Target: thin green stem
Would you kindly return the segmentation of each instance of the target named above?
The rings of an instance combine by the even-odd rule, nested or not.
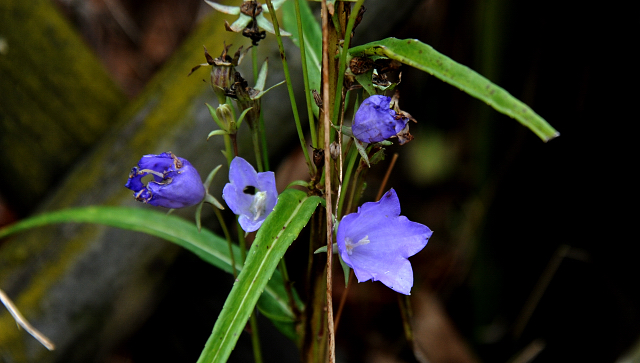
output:
[[[262,151],[260,145],[260,132],[259,127],[253,127],[251,129],[252,141],[256,159],[257,166],[258,168],[258,172],[263,172],[265,171],[263,165],[262,155]]]
[[[252,313],[250,317],[251,335],[255,363],[262,363],[262,357],[259,339],[258,328],[256,314]],[[236,155],[237,157],[237,150],[236,135],[225,135],[225,153],[229,166]],[[246,244],[244,231],[236,219],[236,224],[241,258],[243,266],[246,259]],[[219,210],[215,207],[214,209],[229,243],[230,243],[230,235],[228,230],[225,225]],[[231,248],[231,244],[229,244],[230,252],[234,275],[234,279],[236,278],[236,274],[234,256]],[[235,119],[235,113],[231,107],[234,119]],[[258,165],[261,166],[260,159],[258,159]],[[231,102],[230,101],[227,97],[227,102]]]
[[[263,363],[259,338],[258,327],[256,315],[255,311],[251,314],[250,319],[251,332],[252,346],[254,355],[254,359],[255,363]]]
[[[356,148],[354,147],[349,150],[347,157],[347,167],[344,175],[343,184],[344,189],[348,188],[350,181],[354,165],[359,155]],[[343,207],[346,197],[350,193],[343,192],[338,202],[337,214],[336,214],[339,219],[343,214]]]
[[[336,34],[338,38],[338,39],[342,39],[343,37],[341,33],[341,29],[339,21],[339,17],[334,15],[331,15],[331,17]]]
[[[214,206],[212,206],[218,220],[222,229],[228,244],[230,255],[232,270],[234,281],[237,277],[237,274],[235,262],[235,257],[233,251],[232,242],[230,234],[225,222],[224,221],[222,214],[220,210]]]
[[[275,30],[284,72],[288,90],[296,127],[301,145],[309,170],[309,174],[313,176],[314,166],[311,161],[302,129],[299,115],[292,86],[292,84],[283,44],[279,29],[279,23],[273,6],[271,0],[266,0],[266,1],[272,21]]]
[[[411,323],[412,311],[409,297],[401,294],[397,294],[398,302],[401,314],[404,332],[406,340],[411,344],[409,345],[413,347],[414,339]]]
[[[254,84],[256,83],[258,76],[259,71],[258,69],[257,50],[257,46],[253,46],[252,49],[252,64],[253,80]]]
[[[289,278],[288,271],[284,258],[282,258],[279,263],[278,268],[282,275],[285,289],[289,300],[289,304],[296,317],[298,317],[300,313],[293,294],[292,288],[292,284]]]
[[[232,146],[232,139],[230,135],[224,135],[225,150],[225,154],[228,164],[230,164],[233,159],[235,155],[235,153],[233,150],[233,145],[235,145],[235,142]]]
[[[350,44],[351,36],[355,22],[357,16],[361,7],[363,4],[364,0],[358,0],[355,4],[351,11],[351,12],[345,33],[345,37],[341,53],[340,52],[339,65],[337,88],[338,87],[342,89],[344,81],[344,75],[346,68],[346,60]],[[333,124],[337,124],[338,116],[340,108],[340,105],[342,101],[342,97],[338,98],[336,97],[334,105],[332,120]],[[335,94],[338,94],[337,90]]]
[[[361,164],[356,170],[354,176],[353,181],[351,185],[351,190],[349,194],[349,200],[347,206],[345,210],[345,214],[350,212],[353,205],[356,204],[357,206],[357,199],[356,197],[357,193],[356,193],[358,189],[357,188],[360,183],[359,177],[363,169],[362,166],[362,161]]]
[[[261,109],[259,117],[259,121],[258,125],[261,142],[262,161],[264,166],[264,170],[268,171],[270,169],[268,155],[267,141],[265,129],[263,110]]]
[[[301,19],[299,0],[294,0],[298,32],[299,43],[302,67],[306,102],[308,114],[310,133],[313,147],[317,149],[317,142],[315,120],[313,112],[313,101],[309,83],[308,70],[307,68],[305,42]]]
[[[265,130],[263,109],[261,107],[259,117],[258,126],[260,138],[261,143],[260,144],[262,156],[262,161],[264,166],[264,170],[269,170],[268,151],[267,146],[267,142]],[[252,63],[254,83],[257,81],[258,76],[258,72],[257,47],[253,46],[252,49]]]

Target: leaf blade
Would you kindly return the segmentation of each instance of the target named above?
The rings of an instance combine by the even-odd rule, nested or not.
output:
[[[351,56],[362,56],[379,55],[394,59],[429,73],[440,79],[485,102],[498,111],[515,119],[532,131],[545,142],[559,136],[558,132],[528,106],[514,97],[504,89],[496,85],[480,74],[440,53],[430,46],[415,39],[405,39],[388,38],[349,49]]]
[[[206,229],[198,230],[196,225],[179,217],[163,213],[155,210],[140,208],[105,206],[92,206],[61,210],[43,214],[28,218],[7,227],[0,229],[0,239],[29,229],[51,224],[74,222],[79,223],[93,223],[150,234],[174,243],[192,252],[205,261],[219,268],[228,273],[232,273],[231,261],[227,241]],[[279,323],[274,322],[288,338],[295,339],[293,324],[285,325],[282,321],[294,322],[295,315],[291,308],[285,291],[282,286],[283,280],[280,273],[276,271],[264,290],[264,295],[261,300],[261,309],[265,309],[268,315],[278,319]],[[234,245],[235,268],[239,271],[243,268],[240,255],[239,247]]]
[[[309,81],[309,89],[320,92],[321,69],[322,57],[321,53],[322,43],[322,34],[320,26],[313,13],[307,1],[299,1],[301,21],[303,30],[304,41],[306,56],[307,69]],[[283,19],[284,27],[292,34],[291,39],[296,46],[300,47],[295,9],[295,4],[291,1],[286,1],[283,6]],[[317,117],[319,110],[316,104],[312,103],[313,114]]]
[[[207,342],[198,362],[226,362],[244,327],[263,288],[271,276],[280,260],[290,245],[308,221],[322,199],[316,196],[307,196],[303,191],[288,189],[279,196],[278,203],[260,229],[248,253],[244,268],[233,287],[214,326],[212,333]]]

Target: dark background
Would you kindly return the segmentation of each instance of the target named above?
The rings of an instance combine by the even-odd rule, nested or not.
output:
[[[630,233],[633,205],[630,171],[633,164],[625,162],[631,121],[638,120],[627,111],[632,91],[625,87],[633,74],[625,65],[625,50],[638,42],[624,42],[630,37],[612,8],[593,2],[566,1],[553,3],[511,1],[431,0],[418,2],[398,15],[365,19],[351,44],[358,45],[369,41],[367,27],[386,26],[389,36],[418,39],[484,75],[532,107],[562,134],[545,144],[530,131],[460,91],[424,73],[405,67],[402,76],[400,106],[419,121],[410,128],[416,140],[404,146],[388,149],[401,155],[389,184],[398,191],[404,214],[436,231],[425,250],[411,259],[416,277],[412,298],[417,327],[434,327],[416,332],[421,351],[433,362],[504,362],[520,357],[526,347],[534,348],[533,362],[568,361],[613,362],[630,349],[640,333],[640,301],[635,249],[637,238]],[[57,3],[132,100],[208,10],[198,1],[94,1]],[[169,270],[160,300],[144,326],[105,359],[110,362],[195,361],[225,298],[204,293],[188,275],[211,276],[227,291],[231,279],[184,252]],[[338,358],[350,362],[414,362],[411,350],[403,338],[395,294],[377,282],[351,286],[338,335]],[[281,341],[269,323],[263,322],[264,335],[278,340],[263,344],[266,362],[296,361],[291,342]],[[372,170],[365,198],[373,199],[387,165],[381,163]],[[235,361],[251,360],[245,336],[231,358]],[[115,22],[114,3],[135,26],[132,31]],[[21,218],[25,214],[9,202],[5,219]],[[341,297],[342,286],[336,286],[336,297]]]

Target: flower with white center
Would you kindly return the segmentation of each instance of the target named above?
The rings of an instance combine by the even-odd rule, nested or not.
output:
[[[393,290],[408,296],[413,285],[413,272],[408,257],[415,255],[425,247],[432,233],[428,227],[419,223],[410,221],[404,216],[400,216],[400,204],[395,191],[391,189],[377,202],[364,203],[356,212],[345,216],[339,224],[337,234],[337,243],[340,256],[345,263],[353,269],[359,282],[371,280],[381,282]]]
[[[273,210],[277,202],[278,195],[275,182],[275,176],[273,172],[265,172],[257,173],[255,170],[247,161],[240,157],[235,157],[230,164],[229,177],[230,183],[226,184],[223,190],[223,198],[231,210],[239,217],[238,221],[245,232],[253,232],[260,228],[265,219]]]

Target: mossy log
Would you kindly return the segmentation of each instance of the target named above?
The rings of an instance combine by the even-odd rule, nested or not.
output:
[[[86,151],[112,124],[113,117],[126,105],[126,97],[109,76],[99,61],[49,0],[2,0],[0,4],[0,96],[0,150],[2,150],[0,188],[5,198],[20,212],[24,213],[31,210],[82,153]]]
[[[8,362],[80,362],[93,361],[106,352],[138,325],[161,280],[164,271],[178,250],[168,243],[146,235],[100,226],[67,224],[29,231],[5,242],[0,250],[0,285],[15,302],[26,318],[56,344],[57,350],[49,352],[16,326],[11,316],[0,309],[0,356]],[[190,68],[205,61],[202,45],[206,45],[215,57],[222,51],[223,43],[248,46],[247,40],[235,34],[224,32],[224,18],[217,13],[204,20],[163,69],[150,83],[141,96],[121,113],[113,129],[67,176],[37,212],[87,205],[129,205],[141,208],[154,208],[134,201],[131,191],[124,188],[129,172],[142,155],[170,151],[189,160],[204,176],[217,165],[226,163],[220,151],[224,148],[222,137],[205,138],[216,127],[204,103],[215,105],[217,101],[208,83],[209,71],[206,67],[187,77]],[[284,148],[286,142],[295,142],[293,120],[288,102],[276,102],[288,99],[285,87],[277,87],[262,98],[271,155]],[[250,160],[253,152],[247,125],[240,128],[241,153]],[[271,62],[267,86],[284,80],[279,62]],[[227,179],[223,170],[214,182],[211,192],[218,196]],[[272,59],[279,59],[276,45],[265,43],[260,48],[273,50]],[[251,81],[249,61],[239,69]],[[193,208],[187,208],[186,218],[193,219]]]

